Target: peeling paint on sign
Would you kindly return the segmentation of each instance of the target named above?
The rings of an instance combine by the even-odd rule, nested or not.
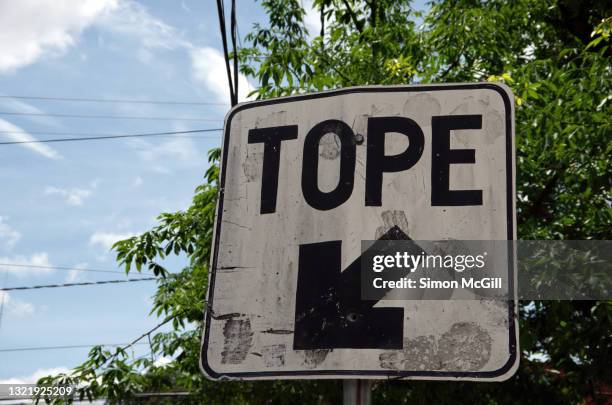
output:
[[[410,231],[406,215],[404,211],[396,210],[388,210],[381,213],[381,218],[384,225],[377,228],[376,233],[373,239],[376,240],[380,239],[388,230],[396,226],[400,229],[405,233],[410,235]]]
[[[411,339],[405,339],[402,351],[386,351],[379,356],[381,367],[389,369],[418,370],[438,370],[471,371],[479,370],[486,365],[490,358],[491,352],[491,338],[486,331],[473,322],[454,323],[451,328],[437,339],[434,335],[421,336]]]
[[[285,364],[285,360],[286,346],[283,344],[276,345],[271,345],[262,347],[262,352],[264,360],[266,367],[280,367]]]
[[[251,328],[251,323],[249,319],[228,319],[225,323],[223,334],[225,339],[224,344],[224,350],[221,354],[222,356],[221,363],[238,364],[242,363],[245,359],[251,346],[253,334]]]
[[[323,363],[330,352],[330,350],[324,349],[320,349],[316,350],[303,350],[304,360],[303,365],[308,368],[312,369]]]

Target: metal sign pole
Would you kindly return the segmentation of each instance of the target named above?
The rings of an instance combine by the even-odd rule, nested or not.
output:
[[[372,381],[368,380],[362,380],[359,379],[355,380],[343,380],[343,405],[371,405],[371,395]]]

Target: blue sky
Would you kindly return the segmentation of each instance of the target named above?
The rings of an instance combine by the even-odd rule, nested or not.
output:
[[[221,127],[228,101],[226,76],[221,53],[215,2],[196,0],[24,0],[0,2],[0,142],[65,137],[54,133],[114,134],[171,131]],[[207,168],[206,151],[221,144],[218,132],[203,135],[40,144],[0,145],[0,285],[8,287],[125,278],[120,274],[66,271],[24,266],[43,266],[117,270],[110,244],[153,227],[157,214],[188,208],[193,192]],[[47,373],[66,370],[84,361],[88,349],[1,352],[5,349],[46,346],[81,345],[128,342],[159,322],[148,314],[156,283],[140,283],[4,292],[4,307],[0,327],[0,382],[33,380]],[[213,105],[181,105],[120,102],[107,103],[52,101],[12,98],[7,96],[37,96],[218,103]],[[240,0],[238,14],[239,31],[246,35],[254,22],[266,20],[259,3]],[[112,115],[171,118],[166,120],[140,119],[85,119],[40,116],[14,115],[5,113]],[[318,14],[311,12],[310,1],[304,1],[308,26],[318,33]],[[177,269],[184,263],[180,258],[167,261],[168,268]],[[241,76],[242,99],[251,85]],[[135,356],[148,353],[148,346],[137,346]]]
[[[105,134],[170,131],[220,127],[227,108],[226,80],[221,57],[216,11],[213,1],[53,0],[25,0],[0,3],[0,107],[0,112],[20,113],[114,115],[176,118],[167,120],[82,119],[0,114],[0,141],[58,138],[53,132]],[[0,285],[15,286],[116,279],[125,275],[7,266],[3,263],[116,270],[114,255],[108,248],[115,241],[151,228],[158,213],[186,209],[207,167],[206,152],[220,143],[219,132],[196,137],[168,137],[64,143],[0,145]],[[0,326],[0,349],[29,347],[128,342],[158,323],[148,315],[155,282],[11,292],[4,296],[5,305]],[[73,367],[85,359],[88,349],[73,349],[0,353],[0,380],[29,380],[44,373]],[[209,102],[220,105],[185,105],[67,102],[7,98],[11,95]],[[259,4],[240,1],[239,20],[241,33],[247,33],[253,22],[264,19]],[[181,259],[167,262],[172,270],[181,267]],[[138,346],[135,355],[148,353],[148,347]],[[180,120],[193,117],[204,121]]]

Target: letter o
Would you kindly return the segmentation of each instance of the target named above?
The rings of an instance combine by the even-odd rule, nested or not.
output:
[[[318,123],[308,133],[304,143],[302,173],[302,191],[306,202],[311,206],[319,210],[329,210],[337,207],[349,199],[353,191],[356,156],[356,146],[354,140],[354,134],[351,128],[343,121],[331,119]],[[339,182],[335,189],[329,192],[322,192],[318,186],[319,146],[322,137],[329,133],[334,133],[340,140],[340,171]]]

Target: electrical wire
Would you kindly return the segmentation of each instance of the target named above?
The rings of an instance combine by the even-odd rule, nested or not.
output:
[[[204,129],[185,131],[177,131],[153,133],[133,134],[102,136],[76,137],[77,138],[61,138],[38,140],[16,141],[4,141],[0,142],[0,145],[27,144],[36,143],[70,142],[75,141],[83,141],[109,139],[130,138],[142,137],[163,136],[181,134],[198,133],[220,131],[223,129],[219,128],[215,128],[213,129]]]
[[[29,286],[11,287],[1,288],[0,291],[34,290],[35,289],[59,288],[80,286],[93,285],[113,284],[124,283],[137,282],[148,281],[152,281],[158,279],[155,277],[145,277],[141,278],[122,280],[111,280],[97,281],[87,282],[73,283],[53,284],[45,285]]]
[[[51,266],[22,264],[6,263],[0,263],[0,267],[7,267],[30,268],[56,270],[70,271],[91,272],[106,273],[121,274],[125,274],[125,272],[118,270],[107,270],[97,269],[79,268],[56,266]]]
[[[155,326],[135,339],[131,342],[125,346],[121,347],[121,351],[124,351],[137,344],[139,344],[138,342],[144,338],[150,336],[150,334],[161,327],[174,319],[178,315],[168,315],[166,319],[159,323]],[[107,363],[108,361],[112,361],[119,353],[118,351],[106,360],[103,364],[98,366],[98,368]]]
[[[10,348],[0,348],[0,353],[12,352],[31,351],[61,350],[64,349],[89,348],[97,345],[92,344],[90,345],[73,345],[51,346],[30,347]],[[99,346],[104,346],[119,347],[124,345],[127,343],[112,343],[110,344],[96,344]],[[134,344],[142,345],[149,344],[146,342],[138,342]]]
[[[101,136],[112,136],[121,135],[123,134],[111,133],[102,133],[80,132],[66,132],[44,131],[8,131],[0,130],[0,135],[4,134],[8,135],[12,134],[23,135],[34,135],[53,136],[58,135],[65,136],[78,137]],[[178,138],[193,138],[212,139],[217,138],[216,136],[192,135],[187,134],[181,136],[181,132],[177,133],[170,133],[167,135],[158,135],[161,136],[170,136]]]
[[[149,104],[176,105],[200,105],[223,106],[227,106],[227,103],[215,102],[204,102],[182,101],[143,100],[131,99],[98,98],[78,97],[66,97],[44,96],[5,95],[0,95],[0,98],[11,99],[39,100],[44,101],[55,101],[78,102],[88,102],[111,103]]]
[[[230,97],[231,105],[233,106],[237,104],[237,96],[233,85],[231,68],[230,67],[229,55],[227,41],[227,33],[225,23],[224,5],[223,0],[217,0],[217,9],[219,21],[219,26],[221,35],[224,57],[229,88]],[[234,74],[238,74],[235,71]]]
[[[238,96],[239,92],[238,81],[239,74],[238,69],[238,52],[236,44],[237,29],[236,14],[236,0],[231,0],[230,30],[233,52],[233,61],[234,69],[233,73],[234,85],[234,106],[238,101]]]
[[[0,111],[0,115],[23,116],[40,116],[47,117],[70,118],[99,119],[115,119],[138,120],[150,120],[173,121],[208,121],[212,122],[223,121],[223,119],[186,117],[169,117],[147,116],[136,116],[114,115],[96,115],[74,114],[44,113],[14,112]]]
[[[162,326],[169,322],[173,320],[177,315],[169,315],[161,322],[149,330],[133,340],[128,344],[122,347],[122,350],[126,350],[132,346],[138,343],[139,341],[148,336],[153,332],[158,329]]]

